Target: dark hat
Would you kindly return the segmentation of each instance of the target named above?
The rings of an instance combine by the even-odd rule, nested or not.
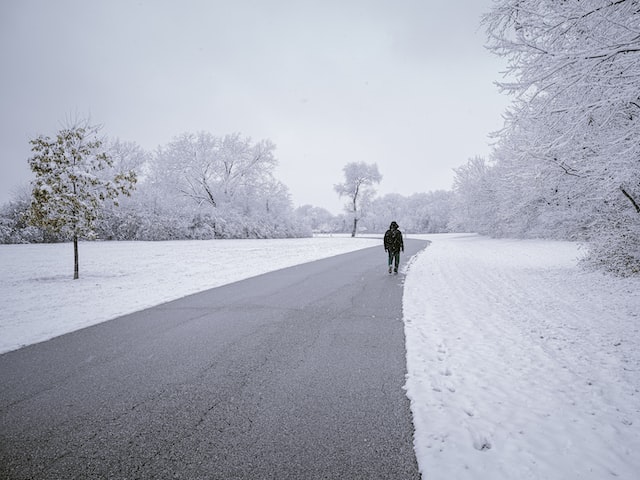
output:
[[[394,221],[392,221],[390,225],[390,229],[396,229],[398,228],[398,224]]]

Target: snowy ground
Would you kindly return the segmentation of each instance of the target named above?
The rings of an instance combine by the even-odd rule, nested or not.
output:
[[[407,272],[403,302],[407,350],[407,387],[416,426],[415,448],[424,480],[439,479],[629,479],[640,477],[640,279],[617,279],[577,269],[578,245],[565,242],[493,240],[473,235],[432,235],[430,246],[411,261]],[[10,350],[152,305],[279,268],[379,244],[380,239],[316,238],[296,240],[274,240],[82,243],[80,253],[80,280],[72,280],[72,250],[70,245],[0,245],[0,353]]]
[[[472,235],[442,235],[431,237],[432,245],[414,259],[405,282],[404,315],[408,355],[407,391],[412,403],[416,433],[415,446],[423,479],[558,479],[640,479],[640,279],[623,280],[577,269],[578,246],[568,242],[492,240]]]

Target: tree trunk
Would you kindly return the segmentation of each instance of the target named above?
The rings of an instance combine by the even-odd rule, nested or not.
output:
[[[74,280],[79,278],[79,265],[78,244],[78,239],[77,235],[74,235],[73,239],[74,249]]]
[[[352,235],[352,238],[356,236],[357,228],[357,224],[358,220],[355,216],[354,219]]]

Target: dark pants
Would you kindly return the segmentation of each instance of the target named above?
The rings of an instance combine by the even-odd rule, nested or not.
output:
[[[388,264],[390,268],[394,262],[395,260],[395,271],[397,271],[398,270],[400,254],[400,251],[393,252],[392,250],[388,250]]]

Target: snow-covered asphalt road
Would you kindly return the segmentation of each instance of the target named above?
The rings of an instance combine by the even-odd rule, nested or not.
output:
[[[385,271],[385,254],[381,246],[285,269],[187,297],[0,356],[0,478],[221,478],[350,478],[419,478],[413,447],[411,415],[404,389],[406,362],[402,315],[403,275],[389,277]],[[425,241],[407,240],[405,260],[425,246]]]

